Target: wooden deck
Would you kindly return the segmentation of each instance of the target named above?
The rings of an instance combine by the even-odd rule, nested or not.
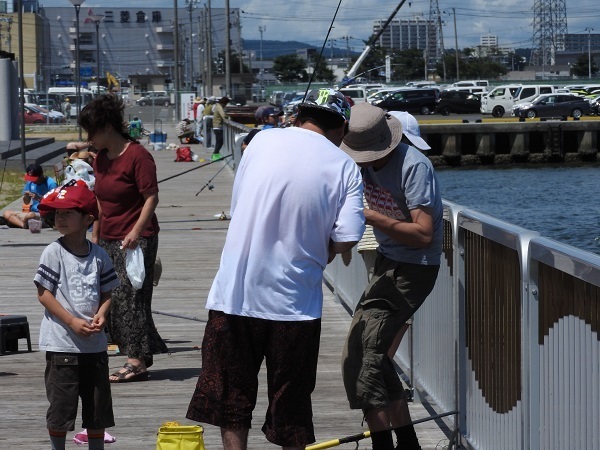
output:
[[[154,292],[154,321],[172,353],[156,355],[149,382],[114,385],[112,390],[116,426],[108,431],[118,439],[115,444],[107,444],[106,449],[155,449],[157,429],[165,421],[187,422],[185,415],[202,364],[199,350],[207,314],[204,308],[205,300],[217,268],[228,225],[217,217],[223,212],[228,214],[233,177],[232,171],[227,167],[212,182],[214,189],[204,189],[199,195],[195,195],[225,163],[219,162],[164,182],[160,184],[160,202],[157,211],[161,227],[159,252],[163,265],[162,277]],[[19,352],[0,356],[0,449],[34,449],[49,448],[45,423],[47,404],[43,381],[44,355],[37,347],[40,322],[43,310],[36,298],[33,280],[41,250],[59,236],[56,231],[45,229],[39,234],[32,234],[28,231],[0,227],[0,314],[26,314],[29,322],[34,352],[26,352],[25,340],[19,340]],[[314,420],[318,442],[356,434],[366,430],[360,412],[349,410],[341,380],[340,357],[350,318],[346,310],[325,290],[322,339],[317,385],[313,398]],[[261,389],[249,441],[251,449],[277,448],[267,442],[260,430],[265,408],[264,373],[261,372]],[[152,153],[157,161],[159,181],[199,165],[199,163],[173,163],[174,151],[161,151]],[[434,421],[416,426],[423,449],[445,449],[448,441]],[[206,449],[221,449],[220,432],[215,427],[206,426],[204,436]],[[414,420],[430,415],[420,404],[411,404],[411,412]],[[124,356],[111,355],[110,368],[115,369],[124,364]],[[209,159],[209,153],[200,146],[192,146],[201,158]],[[370,440],[362,440],[358,449],[371,449]],[[67,448],[78,448],[71,440],[74,433],[69,433]],[[343,444],[338,448],[355,449],[356,444]],[[81,423],[79,416],[76,433]]]

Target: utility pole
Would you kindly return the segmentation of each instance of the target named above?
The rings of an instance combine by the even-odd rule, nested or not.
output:
[[[207,51],[205,52],[207,55],[207,83],[208,95],[211,96],[213,95],[213,86],[212,69],[213,65],[212,46],[212,17],[211,0],[207,0],[207,5],[206,3],[207,11],[206,19],[207,21],[206,25],[207,37]]]
[[[588,77],[590,80],[592,76],[591,59],[591,31],[595,29],[588,27],[584,29],[589,32],[588,33]]]
[[[174,77],[174,88],[175,92],[174,105],[174,111],[175,119],[180,119],[179,102],[180,73],[179,60],[179,34],[178,11],[178,0],[174,0],[174,57],[175,62],[174,65],[175,72]]]
[[[262,89],[263,81],[263,34],[266,30],[266,26],[260,26],[259,25],[258,30],[260,34],[260,60],[259,79]]]
[[[193,55],[194,51],[193,46],[193,27],[192,12],[196,7],[200,0],[185,0],[186,6],[188,10],[189,15],[190,33],[190,70],[191,74],[189,75],[190,91],[194,90],[194,84],[193,80],[194,76],[194,62]]]
[[[456,59],[456,81],[460,81],[459,68],[459,54],[458,41],[457,34],[456,15],[455,8],[452,8],[454,21],[455,44],[455,49],[456,49],[455,53]]]
[[[233,96],[231,82],[231,31],[230,8],[230,4],[229,0],[225,0],[226,27],[225,40],[226,40],[225,45],[225,94],[231,97]]]

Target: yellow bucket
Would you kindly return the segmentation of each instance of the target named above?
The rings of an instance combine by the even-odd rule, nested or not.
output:
[[[203,428],[197,425],[187,426],[181,425],[175,422],[169,422],[164,424],[160,427],[158,432],[156,450],[205,450],[203,438]]]

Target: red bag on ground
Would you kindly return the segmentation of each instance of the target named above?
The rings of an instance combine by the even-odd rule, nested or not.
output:
[[[176,151],[176,157],[175,162],[191,162],[193,161],[192,156],[192,152],[190,147],[179,147]]]

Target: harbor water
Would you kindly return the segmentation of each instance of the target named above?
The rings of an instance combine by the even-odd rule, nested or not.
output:
[[[600,166],[572,167],[509,168],[439,169],[437,173],[444,199],[537,232],[544,236],[600,255],[600,206],[598,189],[600,177]]]

